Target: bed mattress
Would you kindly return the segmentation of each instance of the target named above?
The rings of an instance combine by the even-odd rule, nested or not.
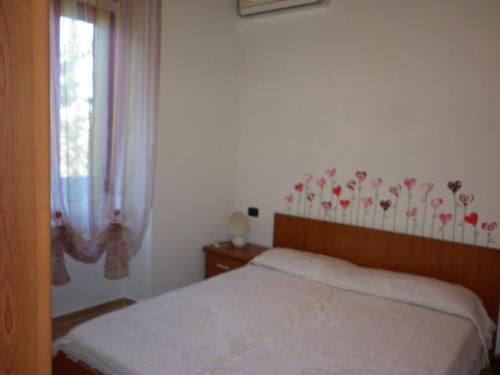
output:
[[[434,374],[444,375],[479,374],[481,367],[482,345],[475,326],[468,319],[422,307],[340,289],[327,285],[256,265],[250,265],[188,287],[164,294],[82,324],[54,344],[54,353],[61,349],[72,357],[83,361],[105,374],[114,375],[230,375],[313,375]]]

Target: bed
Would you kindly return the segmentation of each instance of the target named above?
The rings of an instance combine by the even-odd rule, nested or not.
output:
[[[54,374],[215,374],[298,374],[302,375],[369,374],[477,374],[486,362],[485,341],[491,341],[491,328],[486,320],[498,313],[500,253],[493,250],[372,230],[277,214],[275,218],[274,247],[304,250],[275,250],[255,259],[254,264],[154,298],[83,324],[55,343]],[[474,291],[485,302],[482,316],[480,304],[461,287],[433,279],[353,266],[345,260],[364,266],[427,276],[462,285]],[[439,295],[441,289],[455,288],[460,297],[445,305],[446,295]],[[405,298],[413,288],[419,291],[416,302]],[[468,302],[456,305],[463,294]]]

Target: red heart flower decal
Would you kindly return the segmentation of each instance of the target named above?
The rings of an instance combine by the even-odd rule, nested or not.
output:
[[[303,183],[299,183],[295,185],[294,184],[294,189],[299,193],[301,193],[303,191],[304,185]]]
[[[355,174],[355,176],[359,183],[360,184],[365,180],[367,176],[367,172],[363,171],[357,171]]]
[[[342,191],[342,187],[340,185],[335,187],[332,190],[333,194],[338,197],[340,196]]]
[[[464,217],[464,220],[465,222],[474,226],[476,226],[478,222],[478,215],[476,212],[472,212],[471,214]]]
[[[285,201],[287,204],[291,204],[293,201],[293,195],[291,194],[285,197]]]
[[[347,200],[341,200],[340,203],[341,206],[344,210],[348,208],[350,204],[350,200],[346,199]]]

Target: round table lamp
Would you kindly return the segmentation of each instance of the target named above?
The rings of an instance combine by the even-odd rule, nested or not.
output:
[[[229,231],[232,237],[232,242],[235,247],[240,248],[244,247],[246,244],[246,240],[245,236],[249,233],[250,229],[250,221],[247,215],[243,213],[239,212],[235,212],[229,217],[228,222]]]

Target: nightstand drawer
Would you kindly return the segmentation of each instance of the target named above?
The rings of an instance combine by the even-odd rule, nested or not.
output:
[[[247,263],[233,259],[232,259],[215,254],[207,253],[206,256],[206,261],[205,276],[206,278],[238,268],[243,266]]]

